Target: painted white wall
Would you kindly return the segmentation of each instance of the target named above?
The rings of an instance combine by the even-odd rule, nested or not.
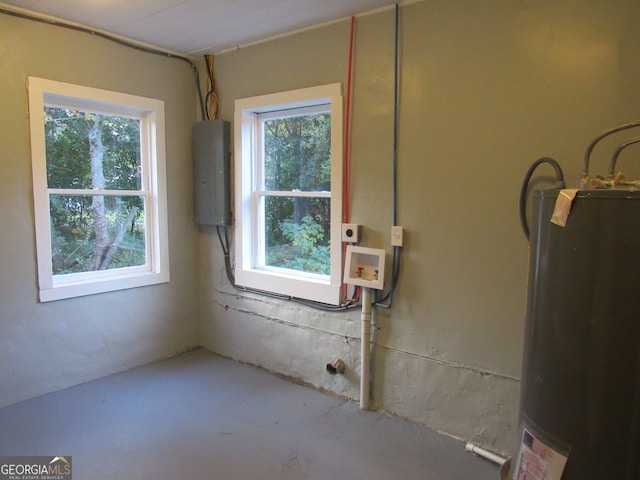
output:
[[[195,118],[195,90],[191,68],[186,63],[143,53],[88,35],[0,14],[0,89],[2,96],[0,115],[0,322],[0,406],[63,388],[174,354],[197,345],[198,292],[194,287],[193,272],[198,270],[197,233],[192,212],[191,125]],[[29,75],[161,99],[165,101],[166,119],[171,283],[47,303],[38,303],[32,195],[26,79]]]
[[[569,184],[577,186],[584,150],[591,139],[604,129],[639,117],[640,34],[635,21],[640,14],[640,4],[632,1],[570,0],[514,1],[436,0],[401,7],[401,92],[398,187],[398,223],[406,228],[401,277],[391,311],[376,309],[377,345],[374,351],[373,404],[381,409],[486,446],[508,451],[512,449],[517,419],[527,276],[528,246],[519,226],[518,195],[526,169],[538,157],[552,156],[563,165]],[[202,343],[213,350],[354,399],[358,397],[359,313],[325,314],[292,304],[235,292],[227,283],[215,231],[201,231],[201,256],[209,268],[203,269],[201,301]],[[364,225],[362,245],[390,250],[393,101],[393,10],[358,18],[352,139],[351,222]],[[234,99],[320,84],[347,81],[349,21],[219,55],[216,62],[224,119],[232,120]],[[348,364],[345,377],[328,376],[325,364],[338,355]],[[608,156],[594,157],[593,172],[605,173]],[[630,159],[626,168],[639,173]]]

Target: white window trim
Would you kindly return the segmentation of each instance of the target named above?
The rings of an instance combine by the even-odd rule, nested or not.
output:
[[[240,286],[336,305],[341,302],[342,261],[340,228],[342,212],[342,181],[343,129],[341,85],[336,83],[326,85],[236,100],[235,105],[234,134],[235,206],[235,282]],[[256,220],[258,216],[256,204],[253,200],[256,180],[255,175],[257,114],[274,110],[304,107],[329,103],[331,106],[331,191],[330,274],[328,278],[306,275],[302,272],[273,271],[256,268],[254,247],[257,243],[254,237]]]
[[[164,102],[160,100],[65,83],[29,76],[28,83],[35,226],[39,295],[40,302],[51,301],[162,283],[170,282],[167,210]],[[51,235],[44,124],[44,105],[59,105],[108,114],[133,116],[140,119],[143,132],[141,136],[142,161],[147,160],[143,167],[142,189],[145,193],[146,244],[147,260],[146,265],[126,268],[61,275],[53,275],[52,264]],[[105,190],[104,194],[117,193]]]

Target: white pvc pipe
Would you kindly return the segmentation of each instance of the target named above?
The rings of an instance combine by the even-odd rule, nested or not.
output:
[[[360,387],[360,408],[364,410],[368,409],[370,397],[370,346],[371,324],[371,289],[368,287],[362,287],[362,297],[361,301],[362,305],[361,322],[361,364]]]
[[[501,466],[507,461],[503,458],[487,450],[477,446],[471,443],[467,443],[465,449],[470,452],[474,454],[482,457],[488,460]]]

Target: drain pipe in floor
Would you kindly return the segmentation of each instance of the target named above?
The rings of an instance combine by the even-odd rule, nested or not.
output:
[[[496,464],[501,467],[507,462],[507,460],[487,450],[477,446],[471,443],[466,443],[465,450],[472,453],[476,455],[484,458]]]

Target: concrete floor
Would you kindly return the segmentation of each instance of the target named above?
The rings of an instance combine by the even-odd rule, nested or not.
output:
[[[198,349],[168,360],[141,367],[0,409],[0,456],[21,455],[73,456],[73,479],[155,479],[272,480],[303,479],[357,479],[498,480],[498,469],[494,464],[466,452],[464,443],[408,422],[372,412],[360,411],[357,404],[288,382],[259,369],[237,363]]]

